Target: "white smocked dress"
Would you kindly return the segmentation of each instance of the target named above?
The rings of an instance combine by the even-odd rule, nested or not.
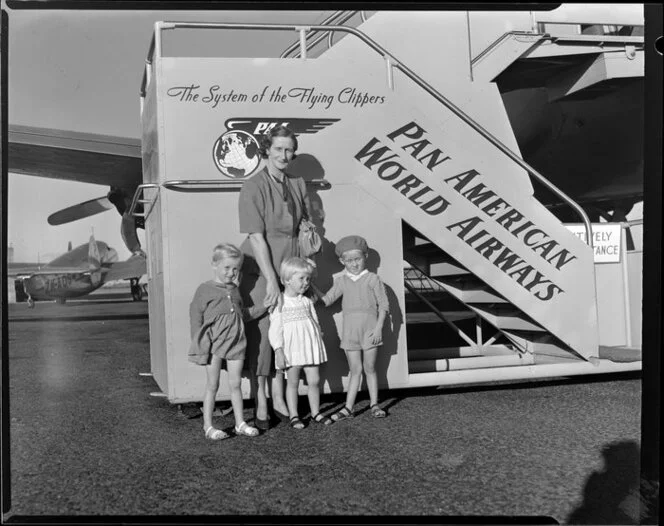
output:
[[[283,295],[284,304],[280,312],[276,308],[270,316],[269,341],[273,349],[283,348],[286,361],[286,367],[318,365],[327,361],[327,355],[320,327],[313,303],[310,299],[304,296],[290,297]]]

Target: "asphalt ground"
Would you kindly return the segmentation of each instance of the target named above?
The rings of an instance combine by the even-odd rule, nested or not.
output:
[[[639,373],[587,377],[526,384],[439,389],[395,390],[381,393],[388,418],[372,419],[365,396],[359,397],[357,417],[325,427],[314,424],[299,432],[282,423],[256,438],[235,437],[217,443],[204,440],[200,412],[190,407],[183,410],[150,393],[159,390],[151,377],[140,375],[150,371],[147,303],[89,301],[62,305],[40,304],[29,313],[24,304],[9,305],[9,355],[11,512],[5,519],[75,516],[233,516],[237,520],[274,520],[270,516],[337,516],[432,517],[478,517],[477,522],[498,523],[520,517],[546,517],[559,523],[630,524],[637,523],[641,401],[641,382]],[[214,425],[230,431],[233,416],[220,408]],[[344,398],[337,395],[322,397],[325,412],[340,406]],[[245,419],[252,420],[250,402],[245,409]],[[302,414],[306,414],[306,400],[301,399]]]

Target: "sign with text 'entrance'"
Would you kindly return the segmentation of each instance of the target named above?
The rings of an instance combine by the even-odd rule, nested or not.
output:
[[[616,263],[620,262],[621,246],[621,234],[622,229],[620,224],[605,224],[601,223],[592,225],[592,229],[594,254],[594,263]],[[586,236],[584,225],[580,224],[566,224],[565,226],[574,234],[585,242]]]

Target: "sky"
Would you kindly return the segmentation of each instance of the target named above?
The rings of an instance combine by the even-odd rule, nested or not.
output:
[[[319,23],[332,11],[188,11],[118,11],[16,10],[6,9],[9,17],[9,36],[8,115],[9,125],[21,125],[132,138],[140,138],[139,91],[146,57],[155,21],[223,21],[232,22]],[[96,239],[105,241],[117,250],[121,260],[131,256],[120,237],[120,215],[113,210],[65,225],[50,226],[45,219],[53,212],[83,201],[106,195],[109,187],[20,175],[9,173],[8,178],[8,241],[14,248],[14,261],[47,262],[66,250],[69,240],[75,246],[86,243],[93,228]],[[164,54],[210,56],[223,48],[225,56],[236,56],[268,48],[275,57],[296,39],[296,33],[265,33],[265,38],[238,39],[239,32],[182,31],[164,35]],[[139,230],[139,238],[145,247],[143,232]]]

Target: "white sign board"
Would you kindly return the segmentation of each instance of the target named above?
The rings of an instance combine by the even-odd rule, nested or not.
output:
[[[594,256],[595,263],[615,263],[620,262],[622,226],[618,223],[601,223],[592,225]],[[584,224],[566,224],[565,226],[582,240],[586,241],[586,236]]]

